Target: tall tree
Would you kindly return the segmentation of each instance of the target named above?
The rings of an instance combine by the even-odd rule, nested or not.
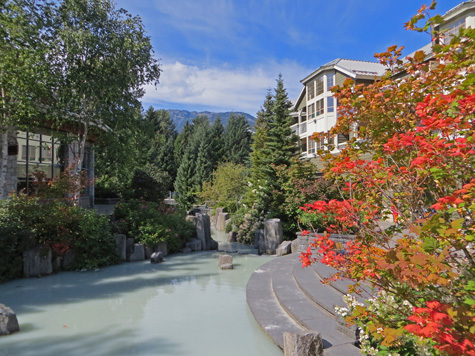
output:
[[[50,105],[52,98],[52,90],[55,86],[51,71],[51,64],[48,60],[54,35],[51,20],[52,5],[41,1],[17,0],[2,1],[0,8],[0,113],[1,149],[0,182],[5,182],[7,158],[8,135],[7,131],[10,126],[25,128],[26,125],[34,125],[45,119],[52,120],[46,108]],[[0,200],[4,194],[3,183],[0,188]]]
[[[107,125],[113,129],[126,121],[133,110],[140,106],[138,100],[144,93],[143,85],[149,83],[158,84],[160,71],[157,60],[153,56],[153,52],[150,42],[150,38],[146,36],[141,19],[129,15],[124,9],[116,10],[111,0],[63,0],[57,10],[55,20],[57,29],[55,33],[57,40],[54,53],[52,53],[57,81],[56,102],[55,108],[58,114],[70,120],[77,126],[75,140],[79,145],[72,162],[72,172],[77,175],[83,162],[86,141],[91,126],[100,126]]]
[[[220,161],[222,161],[224,153],[224,137],[223,139],[224,129],[221,119],[218,115],[211,125],[209,135],[209,139],[211,147],[211,151],[209,156],[212,166],[212,170],[216,169]],[[206,180],[211,180],[211,173],[210,171],[208,176],[207,174]]]
[[[291,158],[297,154],[297,136],[291,131],[292,119],[289,112],[292,105],[289,99],[283,82],[282,75],[279,75],[276,86],[272,108],[272,119],[269,126],[268,140],[267,144],[271,153],[272,163],[275,165],[284,165],[289,166]]]
[[[248,123],[243,115],[237,115],[232,113],[230,117],[223,136],[224,148],[224,156],[226,160],[235,164],[248,164],[252,137],[251,131]]]
[[[148,155],[150,163],[168,174],[172,183],[175,180],[177,172],[177,168],[174,151],[174,144],[177,136],[177,132],[174,124],[167,110],[154,110],[151,106],[145,114],[145,120],[152,125],[152,132],[154,132],[151,142],[151,146]],[[168,188],[172,190],[173,186],[172,185]]]
[[[251,167],[250,171],[253,184],[260,180],[264,180],[270,173],[271,168],[270,165],[270,151],[267,144],[269,131],[272,119],[273,97],[270,88],[267,92],[265,100],[261,110],[257,113],[257,117],[255,127],[256,131],[253,137],[250,156]]]

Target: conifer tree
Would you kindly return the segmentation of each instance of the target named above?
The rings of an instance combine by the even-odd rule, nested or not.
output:
[[[272,109],[272,120],[269,129],[267,144],[272,158],[272,162],[275,166],[284,164],[289,167],[291,158],[297,153],[297,138],[293,133],[291,129],[292,121],[290,114],[290,109],[292,105],[288,98],[281,74],[277,81],[277,86],[275,90],[274,99]]]
[[[221,119],[218,115],[211,126],[210,131],[210,139],[209,137],[211,149],[211,153],[209,158],[212,164],[212,170],[216,169],[219,163],[219,162],[223,160],[224,150],[224,128]],[[206,180],[211,180],[211,171],[206,178]]]
[[[227,161],[236,164],[249,164],[249,160],[250,148],[252,140],[252,135],[248,123],[243,115],[235,115],[233,112],[230,117],[223,137],[224,147],[224,156]]]
[[[255,127],[256,129],[251,147],[250,159],[251,165],[251,178],[254,183],[260,180],[265,180],[270,173],[270,152],[268,148],[268,134],[272,118],[273,97],[270,89],[269,88],[263,106],[257,114],[257,117]]]

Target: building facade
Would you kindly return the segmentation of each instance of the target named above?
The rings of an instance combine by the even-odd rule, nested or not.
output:
[[[302,80],[303,87],[294,105],[292,114],[294,121],[291,127],[293,131],[299,138],[299,145],[302,159],[311,159],[317,157],[317,151],[321,149],[327,149],[336,154],[346,143],[350,137],[341,134],[327,139],[322,139],[317,142],[310,138],[315,133],[328,133],[335,124],[338,116],[337,101],[330,89],[336,85],[342,85],[348,78],[358,83],[370,83],[380,78],[387,69],[379,63],[344,59],[335,59],[317,69]]]
[[[50,130],[37,129],[30,131],[23,131],[11,128],[6,133],[0,136],[0,147],[8,147],[6,150],[0,150],[0,159],[2,163],[3,175],[3,182],[1,186],[3,199],[10,195],[20,192],[28,194],[34,193],[35,181],[39,174],[46,179],[56,178],[74,161],[78,152],[78,142],[66,142],[64,133],[55,136]],[[86,146],[82,168],[85,173],[87,183],[81,194],[80,205],[86,207],[93,206],[94,202],[94,152],[92,148],[92,143],[88,142]],[[4,140],[8,141],[4,146]]]

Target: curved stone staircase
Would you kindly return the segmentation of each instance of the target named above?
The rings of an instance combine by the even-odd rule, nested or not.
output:
[[[355,332],[341,323],[336,323],[334,305],[345,306],[342,297],[347,289],[347,283],[340,281],[327,285],[321,283],[321,279],[331,275],[333,269],[318,263],[306,268],[302,268],[298,253],[276,258],[262,266],[253,273],[247,285],[247,302],[256,320],[263,330],[279,347],[283,349],[283,332],[289,332],[296,333],[319,332],[323,338],[324,355],[331,356],[355,356],[360,355],[359,349],[354,346],[355,340]]]

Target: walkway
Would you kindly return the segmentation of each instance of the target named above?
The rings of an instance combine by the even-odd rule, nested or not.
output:
[[[257,269],[252,275],[247,285],[246,295],[248,304],[256,320],[263,330],[279,347],[283,348],[283,332],[301,333],[315,331],[321,334],[324,344],[324,356],[355,356],[360,355],[359,349],[354,346],[355,337],[354,330],[338,324],[335,319],[334,305],[345,306],[342,297],[347,289],[346,283],[341,280],[330,285],[321,284],[321,279],[330,276],[333,270],[323,264],[315,264],[311,267],[302,268],[298,253],[276,258]]]

